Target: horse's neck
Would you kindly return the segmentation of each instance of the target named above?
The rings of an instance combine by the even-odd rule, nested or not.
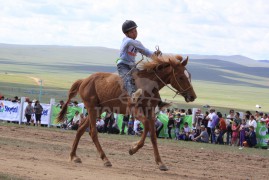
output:
[[[169,77],[166,74],[153,72],[138,72],[137,76],[139,77],[134,79],[136,79],[137,82],[138,80],[141,85],[142,83],[142,86],[147,86],[147,88],[158,88],[156,89],[160,90],[167,84],[168,84]],[[143,82],[144,80],[144,84]]]

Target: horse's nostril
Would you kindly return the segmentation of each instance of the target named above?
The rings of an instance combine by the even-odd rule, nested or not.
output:
[[[195,99],[194,95],[193,97],[192,95],[190,98],[191,101],[194,101]]]

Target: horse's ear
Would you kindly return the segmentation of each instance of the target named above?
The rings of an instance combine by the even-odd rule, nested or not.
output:
[[[180,55],[176,55],[175,58],[181,62],[183,59],[184,58]]]
[[[186,66],[188,62],[188,55],[186,59],[185,59],[181,62],[182,66]]]

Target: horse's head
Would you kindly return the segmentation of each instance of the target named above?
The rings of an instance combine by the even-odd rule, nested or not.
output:
[[[170,84],[177,90],[178,94],[180,94],[184,97],[186,102],[191,102],[195,100],[196,99],[196,95],[194,91],[193,87],[191,83],[191,75],[186,68],[186,66],[188,62],[188,56],[187,58],[183,60],[184,59],[180,56],[179,55],[175,56],[175,59],[169,59],[171,67],[170,71]]]
[[[195,100],[196,99],[196,95],[193,89],[191,82],[191,74],[187,71],[186,66],[188,62],[188,58],[187,57],[184,61],[182,57],[183,56],[175,55],[165,55],[161,56],[153,56],[151,61],[146,62],[142,64],[142,69],[146,70],[146,72],[154,72],[156,77],[157,81],[161,81],[159,85],[161,86],[157,89],[159,89],[163,87],[168,84],[171,84],[172,87],[176,89],[177,90],[173,90],[178,94],[182,95],[185,99],[186,102],[190,102]],[[147,73],[146,75],[143,75],[146,77]]]

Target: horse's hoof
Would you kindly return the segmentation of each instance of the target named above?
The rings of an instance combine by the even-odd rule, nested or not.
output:
[[[81,159],[78,157],[72,157],[74,158],[70,158],[70,162],[81,163],[82,163]]]
[[[82,163],[82,160],[80,158],[76,157],[73,161],[76,163]]]
[[[168,171],[168,168],[163,164],[159,166],[159,169],[162,171]]]
[[[104,164],[105,167],[111,167],[112,165],[110,161],[106,161]]]
[[[131,147],[129,150],[129,154],[132,155],[134,154],[133,149]]]

